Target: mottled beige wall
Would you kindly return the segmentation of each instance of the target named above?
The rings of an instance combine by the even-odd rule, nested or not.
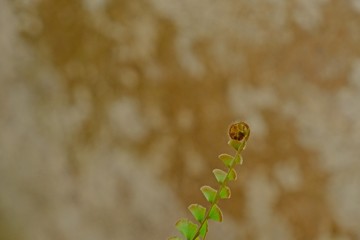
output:
[[[232,198],[221,203],[224,213],[224,223],[211,223],[208,239],[249,240],[360,239],[360,0],[182,0],[58,0],[0,0],[0,240],[111,240],[165,239],[176,232],[174,226],[176,219],[188,215],[186,207],[193,202],[205,203],[198,187],[215,183],[210,169],[222,166],[216,155],[232,150],[226,145],[228,124],[237,119],[246,120],[253,130],[245,155],[245,164],[240,168],[238,181],[232,184]]]

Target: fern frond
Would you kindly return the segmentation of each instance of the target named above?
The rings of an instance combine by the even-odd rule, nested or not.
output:
[[[231,190],[227,185],[229,181],[233,181],[237,179],[237,174],[234,166],[244,163],[241,154],[245,148],[250,134],[250,127],[244,122],[237,122],[230,125],[228,134],[230,139],[228,144],[236,150],[235,157],[228,154],[220,154],[219,158],[223,163],[227,169],[227,172],[220,169],[214,169],[213,173],[219,185],[217,190],[209,186],[202,186],[200,189],[206,199],[211,205],[207,208],[206,208],[198,204],[191,204],[188,208],[196,220],[200,224],[196,224],[187,219],[181,219],[176,223],[176,227],[186,240],[204,240],[208,231],[208,220],[211,220],[221,222],[223,218],[223,215],[218,203],[220,199],[227,199],[231,197]],[[168,240],[179,240],[179,237],[172,237]]]

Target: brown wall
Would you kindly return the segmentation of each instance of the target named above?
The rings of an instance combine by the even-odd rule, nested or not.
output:
[[[112,0],[10,1],[2,0],[0,7],[0,240],[43,240],[163,239],[175,233],[174,224],[179,217],[189,216],[186,207],[193,202],[205,203],[198,187],[205,184],[216,185],[210,170],[223,167],[216,155],[232,150],[226,145],[228,124],[237,119],[247,121],[253,131],[244,156],[245,164],[238,169],[239,179],[231,184],[232,198],[220,204],[224,212],[224,223],[210,225],[209,240],[268,239],[360,239],[360,0],[275,0],[181,1],[159,0]]]

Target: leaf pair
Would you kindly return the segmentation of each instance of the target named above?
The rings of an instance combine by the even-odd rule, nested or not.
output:
[[[196,224],[187,219],[181,219],[176,223],[176,227],[179,231],[187,240],[191,240],[195,238],[195,240],[200,239],[204,239],[208,231],[208,219],[220,222],[222,221],[223,217],[222,213],[218,205],[214,204],[207,215],[206,208],[198,204],[191,204],[188,208],[194,217],[201,225]],[[168,240],[177,240],[182,238],[173,237]]]
[[[227,173],[222,170],[218,169],[214,169],[213,172],[218,183],[223,184],[224,184],[226,180],[230,180],[233,181],[237,179],[237,174],[235,170],[236,169],[231,168],[229,172],[230,173]]]
[[[206,216],[206,208],[204,207],[199,204],[191,204],[188,208],[196,220],[201,223],[208,219],[205,218],[220,222],[222,221],[222,213],[219,207],[215,204],[213,205],[208,214],[208,216]]]
[[[209,186],[204,186],[200,188],[200,189],[208,202],[212,204],[216,203],[218,200],[218,198],[222,199],[226,199],[230,198],[231,194],[230,188],[227,186],[223,186],[221,187],[219,192],[213,188]]]

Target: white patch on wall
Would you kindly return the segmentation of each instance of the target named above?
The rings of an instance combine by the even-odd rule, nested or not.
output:
[[[360,13],[360,0],[353,0],[351,1],[352,5],[357,12]]]
[[[360,230],[359,226],[360,218],[360,210],[359,206],[360,200],[360,189],[359,185],[360,181],[360,177],[359,172],[355,170],[346,172],[338,173],[330,178],[330,181],[328,187],[328,198],[330,201],[330,208],[335,215],[336,221],[345,229],[350,229],[356,233],[358,239],[360,236]]]
[[[249,219],[248,223],[250,228],[254,229],[255,237],[257,239],[268,239],[272,240],[279,239],[293,239],[293,236],[288,225],[288,223],[274,212],[273,207],[277,200],[279,191],[277,187],[269,180],[264,171],[258,171],[260,172],[253,173],[251,177],[246,180],[246,205],[245,207],[247,216]]]
[[[177,116],[177,124],[180,130],[181,129],[183,131],[187,131],[191,129],[193,127],[194,121],[194,116],[190,109],[182,109],[178,111]]]
[[[205,70],[204,66],[203,65],[196,55],[193,50],[193,45],[192,47],[193,42],[187,37],[180,37],[175,40],[175,47],[177,55],[177,59],[179,60],[182,67],[184,69],[191,75],[195,77],[200,77],[204,74]]]
[[[1,76],[0,81],[8,80],[6,78],[14,74],[16,59],[18,52],[19,46],[22,47],[19,44],[18,33],[20,24],[19,23],[19,19],[16,18],[15,14],[8,1],[0,1],[0,27],[1,31],[0,38],[0,49],[1,53],[0,62],[0,70]]]
[[[130,152],[123,149],[119,149],[111,153],[109,164],[103,164],[104,171],[94,171],[92,176],[88,176],[93,179],[98,179],[102,184],[106,184],[106,181],[113,181],[112,187],[108,189],[110,193],[116,195],[118,200],[118,206],[114,206],[112,211],[119,211],[120,215],[115,216],[119,222],[118,228],[116,230],[120,239],[136,239],[143,239],[150,235],[154,239],[164,239],[166,234],[172,231],[176,231],[174,225],[178,218],[185,214],[180,202],[172,188],[162,181],[157,178],[153,171],[148,171],[148,167],[143,167],[141,163],[133,160],[139,157],[136,153]],[[143,229],[134,233],[134,229],[128,226],[136,226],[143,227]],[[92,188],[93,195],[99,190]],[[166,222],[171,224],[164,224],[164,216],[166,216]],[[128,193],[128,199],[123,195]],[[99,177],[99,173],[105,175]],[[105,198],[108,193],[104,192]],[[102,200],[97,203],[101,204]]]
[[[273,88],[265,86],[265,87],[261,86],[253,87],[244,82],[242,82],[239,80],[229,81],[228,92],[228,100],[232,109],[236,113],[244,113],[245,109],[248,113],[252,109],[267,108],[271,108],[277,105],[278,101],[276,93]]]
[[[148,134],[148,129],[145,123],[144,118],[140,110],[140,106],[137,100],[129,97],[125,97],[111,104],[108,110],[108,115],[111,129],[113,134],[124,139],[135,141],[140,141],[145,138]]]
[[[259,226],[264,225],[269,222],[270,222],[273,214],[272,208],[275,203],[278,196],[278,190],[274,184],[269,180],[264,172],[254,172],[250,178],[246,179],[246,190],[247,204],[246,211],[248,216],[251,220],[251,222],[257,223]]]
[[[83,4],[89,11],[93,12],[98,10],[104,8],[108,1],[109,0],[82,0]]]
[[[274,168],[274,173],[280,185],[287,191],[295,191],[301,188],[303,180],[302,174],[298,164],[296,161],[290,161],[292,160],[284,162],[278,163],[277,163]]]
[[[159,15],[173,22],[176,27],[177,31],[175,42],[175,49],[179,63],[191,76],[200,77],[204,73],[205,65],[196,54],[193,48],[195,44],[203,41],[207,42],[207,50],[210,56],[210,61],[214,61],[217,66],[217,70],[231,70],[235,75],[241,66],[243,58],[236,48],[239,44],[251,46],[267,43],[270,39],[285,43],[289,38],[289,32],[286,28],[287,14],[287,2],[274,0],[266,1],[236,1],[231,4],[225,1],[212,1],[210,5],[207,1],[198,1],[186,0],[178,2],[163,0],[150,0],[155,11]]]
[[[311,30],[318,26],[322,21],[322,9],[323,5],[329,1],[327,0],[297,0],[296,2],[296,6],[294,14],[294,19],[297,24],[301,27],[306,30]]]
[[[161,176],[164,172],[168,170],[172,163],[173,158],[174,160],[173,152],[176,147],[176,141],[173,135],[169,134],[167,135],[161,135],[151,141],[147,147],[147,152],[144,158],[148,159],[144,162],[144,167],[154,174],[156,176]]]
[[[246,120],[251,126],[252,130],[254,136],[256,136],[260,139],[264,139],[267,135],[268,131],[265,120],[261,114],[261,110],[268,109],[275,109],[275,107],[278,103],[278,99],[276,94],[273,88],[269,87],[252,87],[245,83],[238,80],[239,81],[230,81],[228,88],[228,102],[233,113],[240,116],[246,116]]]
[[[88,89],[84,87],[77,87],[74,93],[74,103],[66,108],[63,108],[64,114],[60,115],[59,119],[55,122],[53,122],[55,126],[59,125],[57,122],[60,122],[63,129],[64,133],[71,135],[77,132],[82,126],[85,120],[87,120],[91,112],[93,107],[91,103],[91,97],[90,93]]]
[[[348,80],[351,85],[355,87],[359,90],[360,88],[360,59],[355,59],[357,60],[354,60],[352,65],[352,69],[349,76]],[[360,5],[360,0],[359,3]]]
[[[205,162],[200,152],[198,151],[193,147],[189,144],[185,147],[184,148],[183,152],[184,156],[184,160],[187,174],[195,176],[199,176],[203,171],[205,168]]]
[[[320,168],[331,176],[328,181],[327,189],[328,199],[335,216],[335,221],[344,228],[354,232],[360,237],[360,232],[358,226],[360,219],[360,213],[358,205],[360,201],[359,175],[360,171],[359,152],[360,138],[360,125],[359,120],[360,116],[359,107],[360,98],[359,77],[359,62],[357,59],[353,64],[352,70],[349,76],[349,84],[339,89],[336,93],[326,91],[306,81],[299,81],[292,87],[297,89],[294,93],[293,99],[295,100],[293,106],[297,111],[289,111],[284,108],[282,112],[288,114],[293,118],[298,130],[298,142],[308,149],[316,152],[316,159]]]

